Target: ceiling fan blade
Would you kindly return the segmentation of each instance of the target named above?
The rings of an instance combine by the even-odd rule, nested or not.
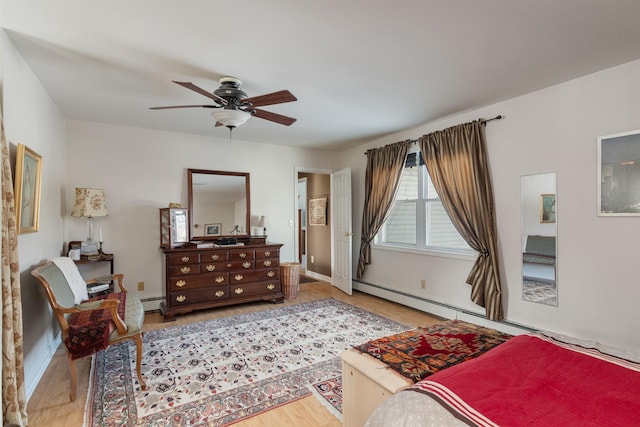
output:
[[[229,103],[225,99],[219,96],[205,90],[197,86],[190,82],[184,82],[172,81],[175,83],[193,91],[194,91],[211,99],[222,105],[226,105]]]
[[[182,105],[180,106],[171,106],[155,107],[151,107],[148,109],[157,110],[165,109],[186,108],[222,108],[218,106],[208,105]]]
[[[294,123],[297,119],[267,111],[259,109],[254,109],[255,113],[254,116],[263,119],[271,121],[288,126]]]
[[[287,90],[283,90],[271,93],[259,96],[247,98],[242,101],[250,103],[252,107],[256,107],[296,101],[298,100],[292,93]]]

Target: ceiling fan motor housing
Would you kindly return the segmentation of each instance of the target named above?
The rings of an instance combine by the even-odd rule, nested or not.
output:
[[[248,94],[239,88],[241,83],[241,80],[231,77],[224,77],[219,80],[221,86],[213,92],[216,95],[227,100],[230,104],[224,107],[236,105],[234,106],[242,106],[242,100],[248,98]]]

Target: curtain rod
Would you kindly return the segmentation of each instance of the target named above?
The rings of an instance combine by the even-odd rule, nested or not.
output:
[[[489,119],[485,119],[480,122],[486,127],[486,123],[490,121],[503,119],[505,117],[502,115],[496,115],[498,116]],[[419,142],[418,141],[417,139],[411,139],[410,142],[415,143]],[[366,155],[369,150],[367,150],[364,154]]]

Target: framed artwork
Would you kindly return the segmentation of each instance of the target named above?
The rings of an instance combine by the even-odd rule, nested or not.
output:
[[[540,223],[556,223],[556,194],[540,194]]]
[[[17,229],[19,234],[23,234],[33,232],[37,232],[39,228],[39,216],[41,184],[41,175],[42,159],[40,155],[23,144],[18,144],[17,149],[16,161],[15,182],[14,186],[16,210]]]
[[[208,236],[217,236],[221,235],[221,228],[222,224],[220,223],[213,223],[211,224],[204,224],[205,235]]]
[[[640,216],[640,130],[627,132],[608,136],[599,137],[597,145],[597,178],[598,182],[597,193],[597,216]]]
[[[309,199],[309,225],[313,226],[320,225],[327,225],[327,219],[326,215],[327,211],[327,197],[322,197],[320,198],[313,198]]]

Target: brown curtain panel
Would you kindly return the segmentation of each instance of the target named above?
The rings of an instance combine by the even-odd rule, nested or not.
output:
[[[22,312],[17,247],[17,235],[14,196],[8,146],[6,142],[2,117],[0,112],[0,138],[2,158],[2,173],[1,177],[2,193],[2,200],[1,267],[2,307],[2,409],[3,425],[13,424],[21,426],[27,426],[26,396],[24,380],[23,338]]]
[[[407,154],[411,141],[407,140],[367,151],[367,166],[365,178],[365,196],[363,214],[361,244],[357,272],[356,278],[361,279],[367,266],[371,261],[371,242],[388,217],[396,195]]]
[[[492,320],[500,320],[504,318],[498,262],[497,233],[493,193],[482,122],[479,120],[422,136],[418,141],[427,169],[444,207],[456,229],[471,247],[480,253],[466,281],[472,287],[471,296],[472,301],[486,309],[486,316]]]

